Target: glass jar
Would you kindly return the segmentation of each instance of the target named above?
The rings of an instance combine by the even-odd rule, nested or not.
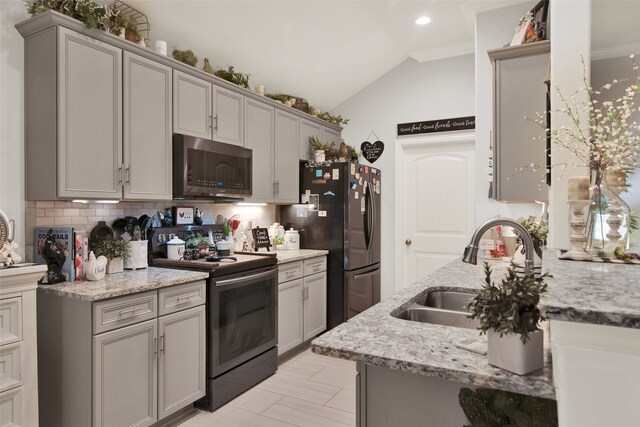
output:
[[[596,176],[591,187],[591,203],[589,215],[589,240],[586,249],[591,253],[598,256],[613,257],[615,248],[628,249],[629,241],[629,229],[631,214],[629,206],[619,197],[626,189],[625,180],[619,181],[619,172],[613,172],[604,180]]]

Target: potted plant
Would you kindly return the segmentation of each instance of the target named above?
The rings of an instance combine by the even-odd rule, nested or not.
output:
[[[124,240],[120,239],[115,239],[112,237],[106,237],[97,243],[94,248],[94,252],[97,257],[102,255],[108,259],[108,263],[106,269],[107,274],[119,273],[123,272],[123,260],[128,258],[130,255],[130,248]]]
[[[26,3],[28,13],[34,16],[48,10],[52,10],[66,15],[83,22],[90,28],[97,28],[118,35],[121,27],[118,22],[119,12],[112,4],[102,4],[93,0],[68,0],[64,1],[56,0],[28,0]]]
[[[233,66],[229,66],[228,69],[222,69],[215,71],[214,75],[244,88],[249,89],[249,79],[250,75],[241,73],[235,71]]]
[[[488,346],[488,363],[521,375],[543,368],[543,332],[539,327],[539,322],[544,319],[539,308],[540,297],[547,289],[544,279],[548,274],[536,278],[533,271],[527,271],[523,276],[516,274],[516,264],[511,264],[499,287],[491,279],[492,271],[489,264],[484,262],[485,283],[469,305],[470,318],[480,321],[479,331],[487,334]]]
[[[319,138],[312,136],[308,138],[311,146],[314,151],[315,162],[320,163],[324,162],[326,158],[325,156],[326,152],[329,148],[329,144],[320,140]]]

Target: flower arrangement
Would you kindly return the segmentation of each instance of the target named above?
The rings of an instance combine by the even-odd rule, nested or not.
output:
[[[593,184],[599,186],[608,170],[616,170],[629,171],[640,166],[640,124],[633,120],[633,115],[640,111],[634,99],[640,92],[640,76],[637,65],[631,56],[635,78],[625,89],[623,96],[600,102],[596,98],[605,98],[609,90],[624,81],[614,80],[597,89],[589,85],[586,76],[586,66],[583,59],[582,63],[585,70],[584,85],[566,97],[556,86],[557,92],[563,104],[563,108],[557,112],[565,115],[572,121],[572,126],[563,126],[553,129],[547,129],[544,114],[539,113],[535,122],[546,129],[554,142],[577,158],[584,166],[588,166],[593,175]],[[588,117],[588,123],[584,126],[582,117]],[[586,91],[587,99],[582,100]],[[570,165],[562,164],[563,169]]]
[[[242,87],[249,89],[249,79],[250,75],[241,73],[235,71],[233,66],[229,66],[228,69],[221,69],[214,72],[214,75]]]
[[[539,322],[544,319],[539,308],[540,297],[547,289],[544,279],[548,274],[536,278],[533,271],[527,271],[523,277],[516,273],[516,265],[512,264],[507,270],[507,274],[498,287],[491,279],[492,271],[489,263],[484,262],[485,283],[469,305],[470,318],[479,320],[481,334],[493,329],[502,336],[509,333],[519,334],[522,343],[526,344],[529,339],[529,333],[538,329]]]
[[[542,259],[542,249],[546,243],[548,232],[549,232],[548,221],[534,217],[536,216],[530,216],[526,217],[521,217],[516,221],[525,228],[531,236],[534,243],[536,254]]]

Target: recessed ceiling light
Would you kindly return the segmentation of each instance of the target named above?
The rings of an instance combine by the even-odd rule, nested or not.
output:
[[[431,22],[431,18],[430,18],[426,16],[422,16],[417,19],[416,19],[415,23],[418,25],[425,25]]]

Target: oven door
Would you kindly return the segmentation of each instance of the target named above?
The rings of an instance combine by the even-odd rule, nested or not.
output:
[[[209,322],[209,350],[210,376],[215,377],[247,361],[277,345],[277,268],[268,268],[241,274],[212,278],[209,290],[210,315]]]

